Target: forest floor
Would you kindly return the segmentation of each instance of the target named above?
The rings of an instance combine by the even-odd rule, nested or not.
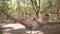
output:
[[[3,27],[3,34],[38,34],[36,33],[41,34],[60,34],[60,24],[49,25],[45,25],[41,30],[34,31],[30,30],[28,30],[22,25],[18,23],[4,23],[6,24],[1,24],[2,26],[0,27]]]

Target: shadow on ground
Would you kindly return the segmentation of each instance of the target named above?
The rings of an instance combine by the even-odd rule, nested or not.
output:
[[[52,25],[46,25],[40,30],[45,34],[60,34],[60,24],[56,24]],[[26,29],[24,28],[15,29],[12,27],[7,27],[5,28],[4,26],[3,33],[4,34],[28,34],[24,32],[29,30]],[[17,25],[17,27],[18,27],[18,26]]]

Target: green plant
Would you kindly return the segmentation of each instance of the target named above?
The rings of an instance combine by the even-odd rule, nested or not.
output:
[[[3,34],[3,28],[0,28],[0,34]]]

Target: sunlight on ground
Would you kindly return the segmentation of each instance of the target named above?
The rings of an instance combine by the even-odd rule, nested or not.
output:
[[[25,28],[23,25],[19,24],[8,24],[1,26],[6,28],[7,27],[12,27],[14,29],[18,29]]]
[[[27,34],[45,34],[43,32],[39,31],[26,31]]]
[[[13,34],[8,31],[11,31],[12,30],[22,29],[22,28],[25,28],[24,26],[18,23],[18,24],[17,23],[16,24],[15,23],[13,24],[11,23],[11,24],[6,24],[1,27],[6,28],[5,30],[2,31],[5,32],[3,34]],[[25,31],[25,34],[44,34],[43,32],[40,31],[32,31],[33,30]],[[18,31],[15,31],[14,33],[17,33]],[[20,33],[19,34],[22,33],[23,31],[22,32],[20,31]],[[11,28],[10,27],[11,27]],[[13,32],[13,31],[12,31]],[[23,33],[24,34],[24,33]]]

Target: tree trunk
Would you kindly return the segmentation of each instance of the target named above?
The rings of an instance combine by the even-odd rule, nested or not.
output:
[[[8,10],[5,8],[3,8],[1,9],[3,13],[13,20],[20,23],[26,27],[30,26],[30,24],[29,23],[25,23],[27,22],[25,18],[21,19],[19,19],[15,17],[14,16],[7,13]]]

